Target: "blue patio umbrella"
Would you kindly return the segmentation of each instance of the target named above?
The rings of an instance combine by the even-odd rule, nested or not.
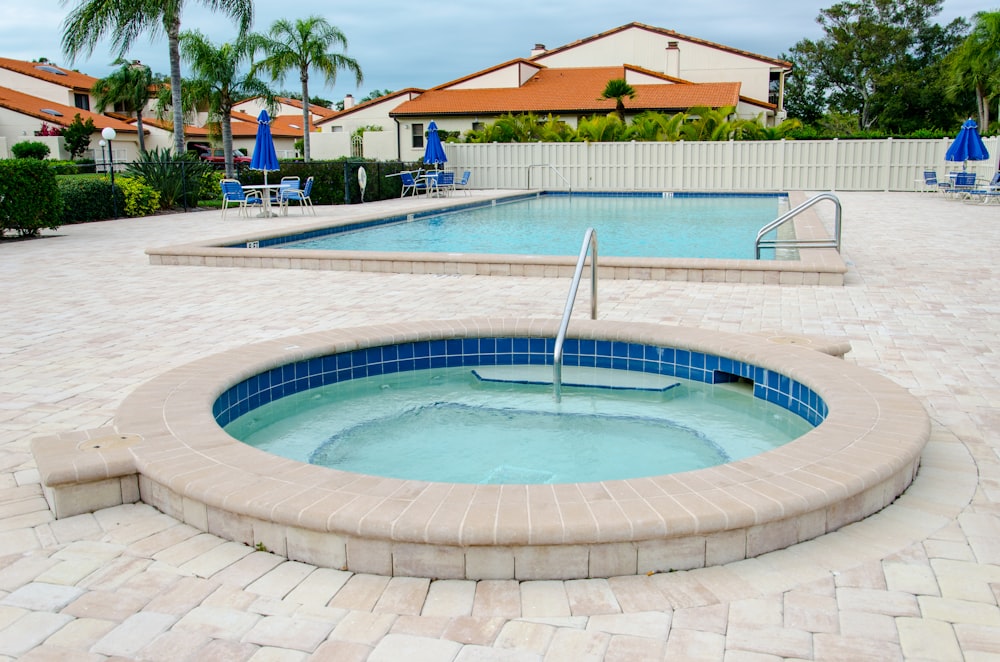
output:
[[[966,167],[966,162],[970,160],[975,161],[985,160],[989,158],[988,152],[978,132],[977,124],[971,117],[963,125],[959,133],[947,151],[945,157],[946,161],[963,162],[963,171]]]
[[[251,169],[264,171],[264,184],[267,185],[267,172],[276,171],[280,168],[270,129],[270,118],[266,110],[262,110],[258,117],[258,127],[250,165]]]
[[[441,142],[436,123],[432,120],[428,126],[428,134],[423,161],[427,164],[433,164],[437,167],[448,161]]]

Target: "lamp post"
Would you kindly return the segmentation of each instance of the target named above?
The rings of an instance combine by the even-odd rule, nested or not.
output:
[[[107,172],[107,162],[106,141],[102,139],[98,142],[101,149],[101,154],[104,167]]]
[[[107,141],[108,153],[108,162],[110,166],[111,190],[112,204],[114,217],[117,218],[117,210],[115,192],[115,184],[112,142],[116,135],[116,131],[111,127],[107,127],[102,130],[102,137]],[[103,146],[104,141],[100,142]]]

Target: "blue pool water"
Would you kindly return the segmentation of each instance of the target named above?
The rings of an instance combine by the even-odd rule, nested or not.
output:
[[[578,194],[548,194],[540,196],[401,220],[280,244],[279,248],[368,251],[552,255],[577,255],[586,228],[593,227],[597,230],[600,255],[626,257],[675,257],[733,259],[754,259],[754,241],[758,230],[781,214],[787,206],[786,195],[679,196],[609,196]]]
[[[254,409],[225,426],[228,433],[253,447],[292,459],[351,472],[396,478],[465,483],[564,483],[622,479],[668,474],[722,464],[770,450],[800,436],[813,427],[807,421],[780,406],[754,397],[750,384],[711,385],[685,379],[665,378],[666,387],[643,390],[565,386],[561,402],[554,401],[551,386],[481,380],[467,366],[406,372],[350,380],[297,393]]]

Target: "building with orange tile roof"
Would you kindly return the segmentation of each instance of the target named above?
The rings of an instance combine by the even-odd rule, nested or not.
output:
[[[636,90],[635,98],[625,99],[626,117],[650,110],[668,113],[685,112],[694,107],[733,107],[736,117],[759,118],[767,125],[777,124],[786,117],[783,108],[784,77],[791,69],[791,63],[639,23],[632,23],[549,50],[537,44],[528,58],[513,59],[426,90],[410,90],[350,108],[316,123],[321,132],[341,135],[315,139],[314,154],[329,157],[353,153],[348,137],[363,126],[378,126],[381,132],[364,132],[363,155],[416,161],[422,157],[425,128],[433,119],[441,130],[463,134],[508,113],[533,113],[543,117],[552,115],[575,127],[581,118],[611,113],[616,101],[599,98],[609,80],[623,78]]]
[[[91,156],[97,161],[104,161],[106,157],[100,146],[102,129],[111,127],[117,132],[112,144],[114,161],[131,161],[138,156],[138,134],[134,114],[98,108],[96,98],[91,91],[98,79],[48,62],[30,62],[0,57],[0,159],[9,156],[12,144],[24,141],[41,141],[50,146],[50,158],[59,159],[69,158],[61,140],[55,136],[35,136],[44,127],[65,128],[78,113],[83,121],[93,120],[96,130],[91,139]],[[279,156],[290,158],[295,156],[294,141],[302,136],[301,104],[294,100],[281,100],[285,113],[274,118],[271,129]],[[156,118],[152,99],[144,112],[143,123],[146,149],[173,148],[173,125],[171,121]],[[233,146],[251,153],[257,129],[255,100],[247,100],[239,106],[255,112],[232,112]],[[185,133],[188,147],[192,149],[197,145],[210,145],[214,139],[205,123],[205,113],[199,113],[203,125],[185,125]],[[317,119],[334,115],[335,111],[319,107],[311,114]]]

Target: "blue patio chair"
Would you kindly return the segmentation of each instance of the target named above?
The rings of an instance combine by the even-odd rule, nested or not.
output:
[[[917,180],[917,184],[922,184],[922,192],[935,192],[948,193],[952,188],[952,182],[940,182],[937,177],[936,171],[932,170],[923,170],[923,180]]]
[[[976,189],[976,176],[974,172],[959,172],[954,174],[953,183],[950,192],[955,199],[963,199],[972,191]]]
[[[989,203],[993,200],[1000,199],[1000,172],[997,172],[991,180],[978,180],[974,187],[964,193],[964,200],[978,202]]]
[[[225,218],[228,207],[232,204],[238,206],[241,214],[245,214],[250,206],[258,206],[263,204],[262,200],[256,192],[245,192],[242,187],[239,181],[234,179],[224,179],[220,182],[223,198],[223,204],[222,217]]]
[[[405,171],[399,173],[403,187],[402,188],[400,197],[404,197],[408,194],[416,195],[418,192],[427,190],[427,180],[420,179],[421,171],[419,170],[415,172]]]
[[[437,190],[440,192],[450,196],[454,192],[455,182],[455,173],[451,171],[440,171],[437,176],[436,183]]]
[[[463,172],[462,179],[455,183],[454,187],[455,191],[460,189],[466,192],[467,196],[469,193],[468,184],[471,176],[471,172],[467,170]]]
[[[285,213],[287,214],[287,208],[290,202],[298,202],[304,215],[307,208],[315,215],[315,210],[311,198],[311,190],[313,186],[314,178],[311,176],[307,178],[304,188],[284,189],[281,192],[281,203]]]

